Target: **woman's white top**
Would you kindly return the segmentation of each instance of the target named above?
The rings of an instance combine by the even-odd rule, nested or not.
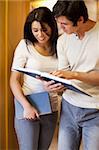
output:
[[[44,56],[39,53],[32,44],[29,43],[28,46],[26,44],[24,39],[22,39],[18,45],[15,51],[14,56],[14,57],[12,65],[12,71],[16,71],[14,69],[18,67],[25,67],[31,69],[47,72],[48,72],[52,71],[57,70],[58,66],[58,62],[56,57],[55,55],[53,56]],[[41,81],[37,79],[24,74],[23,77],[23,83],[22,88],[24,95],[28,95],[32,93],[44,92],[45,91],[43,87],[42,81]],[[52,110],[55,111],[57,110],[58,97],[56,93],[51,93],[50,91],[49,95],[50,93],[51,100]]]

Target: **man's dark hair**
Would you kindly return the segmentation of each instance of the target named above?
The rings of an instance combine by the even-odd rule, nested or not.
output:
[[[87,8],[83,0],[58,0],[56,4],[54,5],[53,10],[54,15],[56,18],[60,16],[66,16],[67,19],[73,22],[74,27],[75,26],[77,25],[77,21],[79,20],[80,16],[83,16],[84,20],[85,23],[88,19],[88,13]]]
[[[52,31],[52,33],[50,39],[51,47],[52,45],[51,53],[56,53],[56,46],[57,42],[58,34],[57,24],[54,16],[52,12],[46,7],[39,7],[34,9],[32,9],[34,10],[30,12],[26,19],[26,21],[24,27],[24,39],[26,39],[26,44],[28,44],[28,41],[32,42],[34,44],[36,41],[37,43],[37,40],[34,36],[32,32],[32,25],[33,21],[38,21],[41,25],[43,28],[44,23],[48,24],[50,27]]]

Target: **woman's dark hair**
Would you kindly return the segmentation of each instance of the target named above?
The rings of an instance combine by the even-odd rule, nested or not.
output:
[[[32,11],[30,12],[26,19],[26,21],[24,27],[24,39],[26,39],[26,44],[27,43],[28,43],[27,41],[29,41],[33,43],[33,45],[36,41],[37,43],[37,41],[32,32],[32,23],[33,21],[37,21],[40,22],[40,23],[42,27],[44,22],[45,23],[49,25],[52,31],[51,38],[50,36],[51,47],[52,45],[51,52],[49,52],[53,54],[56,53],[56,46],[57,42],[58,34],[57,24],[53,14],[47,7],[39,7],[37,8],[36,8]]]
[[[66,16],[67,19],[73,22],[73,26],[76,26],[77,24],[77,22],[82,15],[84,19],[84,21],[85,23],[88,19],[88,12],[85,4],[83,0],[58,0],[56,4],[54,5],[53,10],[54,15],[56,18],[60,16]]]

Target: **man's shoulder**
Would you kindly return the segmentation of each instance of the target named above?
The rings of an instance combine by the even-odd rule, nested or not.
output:
[[[97,21],[94,27],[94,31],[99,32],[99,21]]]
[[[63,34],[59,36],[58,41],[61,42],[66,42],[67,36],[69,36],[65,33],[63,33]]]
[[[60,44],[66,46],[71,36],[69,34],[63,33],[58,39],[58,42],[59,44],[62,43]]]
[[[60,38],[58,39],[65,38],[67,37],[67,35],[68,34],[64,33],[58,37]]]

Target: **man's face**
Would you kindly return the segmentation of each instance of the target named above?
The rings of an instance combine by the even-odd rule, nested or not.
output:
[[[64,32],[66,32],[68,34],[76,33],[76,32],[78,28],[77,26],[73,26],[73,25],[72,21],[68,20],[65,16],[61,16],[56,19],[57,21],[60,25]]]

